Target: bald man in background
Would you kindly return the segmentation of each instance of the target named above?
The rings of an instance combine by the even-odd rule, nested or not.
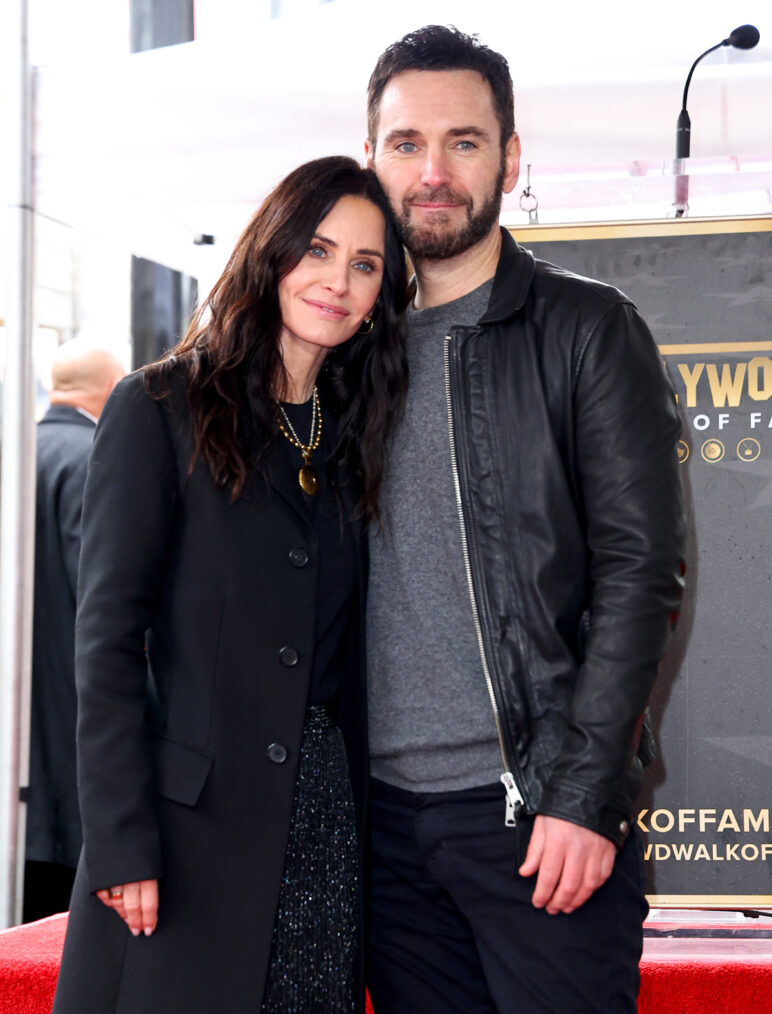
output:
[[[108,395],[126,370],[112,352],[73,340],[60,346],[54,359],[49,409],[38,425],[35,570],[30,761],[23,920],[29,922],[67,909],[82,839],[77,797],[75,750],[76,701],[74,674],[74,628],[82,498],[94,430]]]

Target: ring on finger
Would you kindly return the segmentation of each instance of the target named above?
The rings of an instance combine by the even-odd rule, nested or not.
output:
[[[110,888],[110,896],[111,900],[121,900],[123,897],[123,888]]]

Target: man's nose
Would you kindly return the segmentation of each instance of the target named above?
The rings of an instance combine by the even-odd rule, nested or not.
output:
[[[450,183],[450,175],[447,154],[443,147],[427,148],[422,166],[421,182],[426,185],[435,187]]]

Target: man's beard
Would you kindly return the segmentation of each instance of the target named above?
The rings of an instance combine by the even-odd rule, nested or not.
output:
[[[486,237],[499,219],[502,197],[502,187],[506,168],[503,160],[493,186],[479,210],[475,212],[472,197],[461,197],[446,186],[409,194],[404,198],[400,211],[395,210],[399,232],[403,243],[413,258],[429,260],[443,260],[461,254]],[[435,225],[418,225],[411,221],[410,212],[411,202],[450,202],[466,207],[466,222],[455,231],[447,231],[442,228],[448,221],[447,215],[440,212],[435,213]]]

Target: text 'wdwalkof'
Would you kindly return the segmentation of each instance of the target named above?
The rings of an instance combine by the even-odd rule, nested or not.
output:
[[[647,843],[644,847],[644,860],[648,861],[652,859],[661,862],[671,859],[678,861],[739,861],[752,862],[760,860],[766,861],[772,858],[772,843],[763,843],[759,845],[752,843],[741,844],[737,843],[711,843],[710,847],[704,843],[658,843]]]

